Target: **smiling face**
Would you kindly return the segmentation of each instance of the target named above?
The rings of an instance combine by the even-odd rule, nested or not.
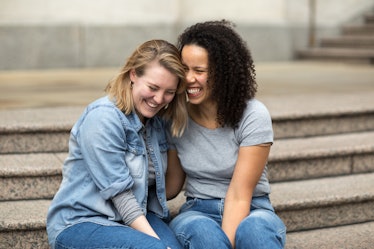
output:
[[[133,83],[132,88],[132,93],[134,105],[137,113],[141,121],[144,123],[145,118],[151,118],[155,115],[163,108],[172,101],[174,97],[177,90],[179,80],[177,76],[173,74],[161,65],[156,61],[149,64],[146,68],[142,76],[137,76],[135,70],[130,71],[130,78]]]
[[[189,100],[191,104],[199,104],[209,99],[210,93],[210,89],[208,85],[208,54],[207,50],[199,46],[195,45],[185,45],[181,52],[183,64],[185,65],[186,69],[187,92]]]

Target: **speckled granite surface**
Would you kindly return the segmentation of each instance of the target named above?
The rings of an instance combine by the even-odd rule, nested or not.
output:
[[[274,182],[278,181],[304,179],[327,176],[341,175],[353,173],[374,172],[374,131],[368,131],[370,132],[354,133],[304,138],[287,139],[275,140],[270,152],[269,163],[269,179]]]
[[[5,232],[1,233],[0,244],[0,249],[49,249],[47,234],[44,228],[41,230],[19,231],[15,231]]]
[[[367,130],[374,130],[374,71],[372,66],[362,66],[334,64],[304,63],[288,64],[277,63],[261,65],[257,68],[259,87],[258,98],[265,103],[272,115],[276,140],[271,152],[269,166],[269,178],[273,181],[271,198],[275,208],[288,227],[288,239],[287,248],[369,248],[373,243],[373,222],[367,222],[374,219],[374,172],[374,133]],[[50,199],[59,184],[62,163],[66,156],[69,130],[82,112],[85,105],[101,95],[105,85],[101,79],[106,72],[102,70],[92,71],[87,70],[84,74],[64,72],[64,77],[77,85],[69,92],[68,87],[61,93],[61,86],[54,72],[36,72],[0,73],[0,199],[13,199],[13,201],[0,201],[0,248],[48,248],[45,230],[45,218]],[[172,212],[176,213],[184,198],[181,194],[177,199],[169,202]],[[308,136],[320,134],[336,134],[326,137],[296,138],[301,135]],[[339,226],[326,229],[315,229],[308,231],[292,231],[323,227]],[[360,225],[340,226],[357,222],[366,222]],[[47,200],[15,200],[24,199],[47,198]],[[34,109],[27,109],[27,107],[39,107]],[[13,108],[7,110],[5,106]],[[301,181],[296,179],[310,179]],[[320,178],[328,176],[332,178]]]
[[[342,226],[331,228],[321,229],[301,232],[295,233],[288,233],[287,238],[286,249],[357,249],[370,249],[374,248],[374,238],[373,234],[374,228],[374,222],[369,222],[347,226]]]

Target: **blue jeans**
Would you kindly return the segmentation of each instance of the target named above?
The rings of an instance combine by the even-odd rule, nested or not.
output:
[[[147,219],[160,238],[160,240],[124,225],[112,226],[108,226],[90,222],[84,222],[76,224],[62,231],[56,238],[55,249],[67,249],[90,248],[94,248],[98,249],[103,248],[120,249],[147,249],[151,248],[160,249],[165,249],[169,247],[172,249],[181,249],[181,246],[168,226],[168,225],[155,215],[148,213],[147,215]]]
[[[232,248],[228,238],[221,228],[224,200],[222,199],[215,199],[205,200],[197,198],[187,198],[187,201],[182,206],[179,214],[173,219],[169,225],[176,235],[183,247],[187,249],[219,249]],[[236,231],[235,244],[235,249],[269,249],[284,248],[286,237],[286,228],[283,222],[275,213],[268,196],[262,196],[252,198],[250,215],[241,222]]]

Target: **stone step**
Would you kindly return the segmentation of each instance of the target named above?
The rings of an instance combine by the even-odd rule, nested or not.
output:
[[[309,230],[309,231],[296,232],[288,233],[287,236],[286,249],[313,249],[317,248],[326,249],[336,248],[353,249],[359,249],[357,248],[366,249],[373,248],[374,242],[374,238],[373,234],[374,228],[374,222],[367,222],[346,226],[341,226],[329,228]]]
[[[366,24],[362,25],[352,25],[344,26],[342,29],[342,34],[345,35],[374,35],[374,24]]]
[[[335,134],[350,132],[358,132],[374,130],[374,91],[360,92],[359,95],[343,94],[334,95],[330,93],[309,96],[300,94],[291,98],[284,96],[263,97],[261,100],[267,105],[273,119],[273,126],[276,139],[284,138],[314,136],[318,135]],[[68,142],[69,132],[74,123],[82,112],[85,107],[55,107],[53,108],[13,109],[0,111],[0,154],[21,153],[67,152],[68,148]]]
[[[46,108],[24,109],[6,110],[0,111],[0,118],[2,122],[0,126],[0,154],[9,153],[22,153],[45,152],[63,152],[68,150],[68,143],[69,133],[72,126],[82,112],[84,107],[59,107],[57,108]]]
[[[366,14],[364,17],[364,22],[368,24],[374,25],[374,14]]]
[[[0,248],[3,249],[7,248],[20,249],[31,249],[35,248],[42,249],[49,249],[46,228],[46,216],[48,208],[50,204],[50,200],[29,200],[27,201],[10,201],[0,202]]]
[[[335,135],[315,137],[290,139],[283,139],[275,140],[270,153],[269,162],[268,175],[271,182],[281,182],[341,175],[357,174],[369,172],[374,172],[374,131],[369,132]],[[0,201],[5,200],[37,199],[46,198],[52,198],[54,194],[57,190],[61,181],[61,172],[63,163],[68,153],[31,153],[29,154],[6,154],[0,155]]]
[[[366,49],[344,48],[327,48],[318,47],[314,48],[310,48],[306,50],[296,52],[299,59],[327,60],[342,60],[354,62],[367,63],[374,64],[374,49]]]
[[[297,181],[291,182],[273,183],[271,198],[276,211],[285,223],[289,232],[346,225],[370,221],[374,221],[374,173],[361,174]]]
[[[62,179],[62,166],[67,154],[65,153],[40,153],[38,154],[32,153],[30,154],[12,154],[0,155],[0,201],[9,200],[19,200],[52,198],[58,189],[59,186]]]
[[[287,248],[305,248],[299,247],[302,243],[311,244],[326,243],[331,246],[337,238],[333,237],[322,242],[315,239],[319,233],[334,234],[341,232],[347,233],[352,229],[360,228],[364,231],[373,227],[374,213],[374,173],[347,176],[272,184],[272,190],[271,199],[276,210],[287,226],[289,237]],[[0,202],[0,235],[2,239],[0,248],[48,248],[45,227],[45,219],[50,200],[21,200],[17,201],[6,201]],[[174,214],[183,201],[183,192],[178,197],[168,202]],[[350,237],[345,237],[345,241],[350,243],[357,241],[355,237],[349,242]],[[350,225],[361,223],[367,223],[350,227]]]
[[[270,196],[273,205],[277,213],[286,224],[288,232],[300,231],[353,224],[371,221],[374,221],[374,209],[372,208],[374,204],[374,173],[367,173],[365,174],[360,174],[344,176],[329,177],[317,179],[276,183],[271,184],[272,192]],[[169,205],[172,215],[176,215],[178,209],[183,202],[185,198],[182,191],[175,199],[169,201]]]
[[[270,182],[286,181],[319,178],[329,176],[345,175],[370,172],[374,172],[374,131],[369,132],[355,133],[336,135],[322,136],[305,138],[285,139],[275,140],[270,152],[268,174]]]
[[[320,43],[321,47],[328,47],[343,48],[370,49],[374,49],[374,36],[364,36],[360,35],[362,36],[343,36],[339,37],[323,38]]]

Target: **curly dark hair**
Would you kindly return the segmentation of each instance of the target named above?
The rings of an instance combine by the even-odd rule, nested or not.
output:
[[[198,23],[186,29],[179,37],[177,46],[180,52],[185,45],[197,45],[207,50],[209,67],[208,77],[208,81],[212,90],[212,99],[217,102],[217,120],[220,125],[236,128],[243,115],[248,100],[255,96],[257,89],[257,84],[255,78],[255,70],[251,54],[245,42],[234,29],[235,25],[232,22],[225,20],[219,21],[211,21]]]

